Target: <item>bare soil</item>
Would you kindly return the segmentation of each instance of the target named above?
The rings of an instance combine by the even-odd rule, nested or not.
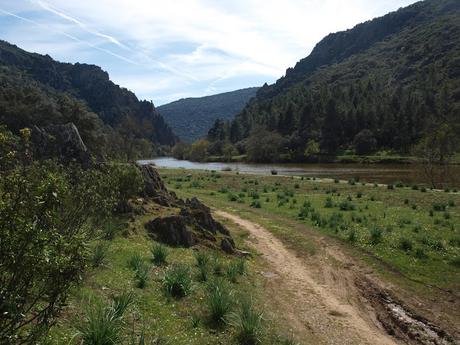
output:
[[[390,345],[400,344],[427,345],[445,345],[460,344],[459,339],[455,339],[452,334],[459,335],[455,331],[450,334],[409,307],[393,294],[389,285],[376,278],[369,269],[359,264],[339,247],[328,241],[326,237],[318,236],[314,239],[317,249],[314,255],[297,255],[264,227],[236,215],[221,210],[216,211],[216,215],[230,220],[249,232],[252,245],[264,260],[265,266],[261,273],[267,278],[264,292],[279,311],[278,317],[290,326],[294,335],[304,344],[330,344],[345,345],[349,344]]]

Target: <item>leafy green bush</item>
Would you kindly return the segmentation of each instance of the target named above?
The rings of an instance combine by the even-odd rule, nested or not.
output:
[[[117,210],[120,212],[124,212],[128,210],[128,201],[139,194],[143,187],[143,179],[142,175],[140,171],[135,165],[131,164],[111,164],[109,170],[110,178],[114,186],[114,190],[116,191],[117,201]]]
[[[1,297],[0,338],[7,343],[38,342],[65,303],[69,289],[80,280],[87,263],[91,259],[88,245],[95,237],[95,230],[111,213],[116,203],[111,182],[104,170],[94,169],[83,170],[76,165],[63,166],[53,161],[34,162],[30,157],[29,143],[30,131],[23,130],[23,138],[10,145],[12,137],[0,132],[0,150],[9,150],[0,160],[0,250],[1,256],[0,275]]]
[[[189,267],[182,265],[175,265],[166,271],[163,280],[163,286],[167,295],[176,298],[181,298],[187,296],[191,292],[192,282],[190,271]]]

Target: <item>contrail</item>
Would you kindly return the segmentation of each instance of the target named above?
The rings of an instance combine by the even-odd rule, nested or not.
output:
[[[83,23],[77,19],[70,16],[60,11],[53,7],[48,3],[41,0],[35,1],[44,9],[56,15],[77,25],[85,31],[89,33],[106,39],[117,46],[129,49],[128,47],[123,44],[118,40],[114,37],[94,30],[89,29],[86,24]]]
[[[7,11],[0,8],[0,12],[13,17],[32,24],[49,30],[62,35],[71,39],[77,42],[85,44],[92,48],[113,56],[124,61],[132,64],[139,65],[138,63],[125,57],[115,53],[111,51],[97,46],[89,42],[80,39],[72,35],[66,33],[62,31],[57,30],[53,28],[48,25],[42,24],[33,20],[27,18]]]
[[[142,66],[147,66],[115,53],[112,51],[98,46],[62,31],[55,29],[48,25],[42,24],[38,22],[16,14],[2,9],[0,7],[0,12],[40,27],[45,28],[56,33],[60,34],[77,42],[85,44],[92,48],[100,51],[134,65]],[[130,51],[133,51],[133,49],[121,43],[113,37],[96,31],[89,30],[86,25],[78,20],[59,11],[53,9],[41,0],[38,0],[39,5],[44,9],[53,13],[77,25],[85,31],[96,36],[103,37],[115,44]],[[152,63],[156,65],[161,69],[166,70],[183,78],[195,81],[199,81],[200,80],[188,73],[183,72],[172,67],[164,63],[151,58],[151,57],[146,54],[141,52],[137,52]]]

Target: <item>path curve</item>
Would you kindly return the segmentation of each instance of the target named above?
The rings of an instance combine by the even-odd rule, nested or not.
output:
[[[287,318],[296,334],[311,334],[314,340],[305,339],[306,343],[319,344],[353,344],[392,345],[399,344],[396,340],[387,334],[377,321],[371,309],[361,302],[355,293],[351,291],[352,285],[347,283],[346,277],[332,277],[332,279],[322,279],[318,277],[318,265],[329,265],[320,257],[308,262],[298,257],[264,227],[233,214],[221,210],[214,212],[219,216],[227,219],[248,231],[254,240],[253,245],[258,253],[262,255],[268,265],[266,275],[274,280],[271,288],[281,292],[289,293],[289,300],[282,300],[276,305],[284,305],[283,313],[288,313]],[[274,299],[278,295],[275,290]],[[286,298],[285,294],[280,298]]]

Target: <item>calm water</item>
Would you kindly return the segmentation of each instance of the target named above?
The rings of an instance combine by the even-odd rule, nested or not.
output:
[[[179,168],[201,170],[214,170],[219,171],[230,168],[234,171],[238,171],[242,173],[246,173],[266,175],[271,175],[271,170],[276,170],[279,175],[315,177],[321,178],[336,178],[345,180],[358,178],[362,181],[380,183],[393,183],[397,181],[408,183],[426,184],[427,180],[422,171],[420,166],[413,164],[333,164],[329,163],[325,164],[263,164],[241,163],[225,163],[217,162],[203,163],[180,160],[169,157],[161,157],[159,158],[138,161],[142,164],[153,163],[159,167],[170,168]],[[457,178],[460,174],[460,166],[452,166],[448,184],[452,187],[459,186]]]

